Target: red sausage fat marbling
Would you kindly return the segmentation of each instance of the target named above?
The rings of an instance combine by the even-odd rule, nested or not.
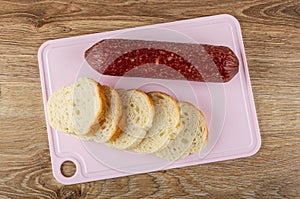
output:
[[[88,49],[85,53],[85,58],[89,65],[97,71],[104,75],[138,77],[152,78],[169,79],[179,79],[204,82],[228,82],[238,73],[239,67],[239,62],[237,57],[230,48],[223,46],[216,46],[205,44],[197,44],[181,43],[154,41],[118,39],[106,39],[97,43]]]

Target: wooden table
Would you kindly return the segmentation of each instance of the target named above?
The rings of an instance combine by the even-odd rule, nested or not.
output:
[[[171,197],[183,197],[192,198],[196,197],[223,198],[241,197],[248,198],[295,198],[300,196],[300,51],[300,1],[237,1],[233,0],[225,1],[174,1],[160,0],[128,1],[106,0],[95,2],[91,0],[64,1],[24,0],[5,0],[0,2],[0,153],[0,198],[96,198],[125,197],[129,198],[146,197],[162,198]],[[227,13],[235,16],[241,24],[262,139],[262,146],[259,152],[252,157],[145,174],[67,186],[58,183],[52,175],[38,66],[37,53],[39,46],[46,40],[119,29],[218,14]]]

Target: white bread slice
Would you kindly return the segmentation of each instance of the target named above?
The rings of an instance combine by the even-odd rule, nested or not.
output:
[[[80,78],[74,83],[73,104],[73,114],[72,114],[74,122],[74,133],[80,136],[84,135],[87,136],[91,136],[95,134],[99,127],[99,123],[104,113],[105,99],[103,88],[99,83],[91,79],[87,78]]]
[[[196,135],[194,139],[191,147],[189,153],[192,154],[201,151],[206,145],[208,141],[208,128],[205,119],[204,115],[200,110],[202,121],[200,128],[200,130]]]
[[[51,126],[57,130],[61,131],[66,133],[73,134],[74,130],[74,124],[72,119],[73,109],[73,90],[72,86],[67,86],[69,87],[64,87],[54,93],[50,96],[48,101],[47,104],[47,113],[49,122]]]
[[[166,147],[171,140],[176,137],[178,130],[177,130],[180,126],[180,113],[179,109],[178,104],[175,99],[168,95],[164,93],[160,92],[150,92],[148,94],[152,100],[155,108],[155,113],[152,126],[147,132],[146,138],[143,139],[141,143],[134,148],[135,151],[142,153],[153,153]]]
[[[193,105],[187,102],[179,102],[180,112],[181,127],[177,130],[179,131],[175,139],[168,144],[167,147],[155,153],[157,156],[169,160],[177,160],[185,157],[189,154],[193,144],[194,140],[198,140],[195,136],[204,136],[205,132],[205,121],[203,116],[201,112]]]
[[[117,91],[120,95],[122,100],[123,114],[123,120],[125,124],[120,126],[122,131],[118,137],[113,140],[109,143],[112,147],[122,150],[127,149],[131,149],[141,142],[141,140],[145,137],[147,129],[151,127],[154,115],[154,107],[152,101],[148,95],[138,90],[129,90],[127,91],[122,89]]]
[[[109,141],[111,139],[118,134],[120,130],[118,126],[120,120],[122,115],[122,105],[121,98],[116,90],[107,86],[103,85],[105,97],[105,109],[104,114],[101,120],[99,128],[93,137],[93,141],[99,142],[101,143]]]
[[[63,132],[71,134],[83,140],[92,140],[91,136],[99,126],[99,121],[104,112],[104,107],[105,97],[103,93],[103,88],[95,81],[88,78],[81,78],[76,82],[68,87],[64,87],[53,94],[50,97],[47,104],[47,109],[49,121],[51,126],[56,129]]]
[[[152,125],[154,114],[155,113],[153,103],[151,99],[148,95],[143,92],[139,90],[127,90],[119,89],[121,90],[117,90],[120,95],[121,96],[123,109],[127,111],[126,114],[126,119],[127,123],[131,123],[131,125],[133,125],[139,128],[141,128],[145,130],[149,129]]]

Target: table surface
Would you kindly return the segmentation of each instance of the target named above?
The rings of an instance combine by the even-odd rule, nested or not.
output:
[[[76,198],[147,197],[165,198],[170,197],[222,197],[270,198],[294,198],[300,195],[300,77],[300,1],[238,1],[234,0],[224,1],[211,0],[207,1],[175,1],[159,0],[129,1],[105,0],[96,2],[91,0],[62,1],[30,0],[5,0],[0,2],[0,135],[0,198]],[[40,45],[47,40],[133,27],[212,15],[226,13],[236,16],[241,25],[261,134],[262,144],[260,151],[251,157],[144,174],[66,186],[57,182],[52,175],[42,97],[37,57],[37,52]],[[73,169],[67,165],[65,173]]]

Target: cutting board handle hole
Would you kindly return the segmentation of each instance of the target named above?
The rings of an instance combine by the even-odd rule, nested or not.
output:
[[[67,160],[68,161],[64,161],[62,164],[60,169],[63,176],[68,177],[68,178],[74,176],[74,173],[75,175],[77,169],[75,163],[71,161]]]

